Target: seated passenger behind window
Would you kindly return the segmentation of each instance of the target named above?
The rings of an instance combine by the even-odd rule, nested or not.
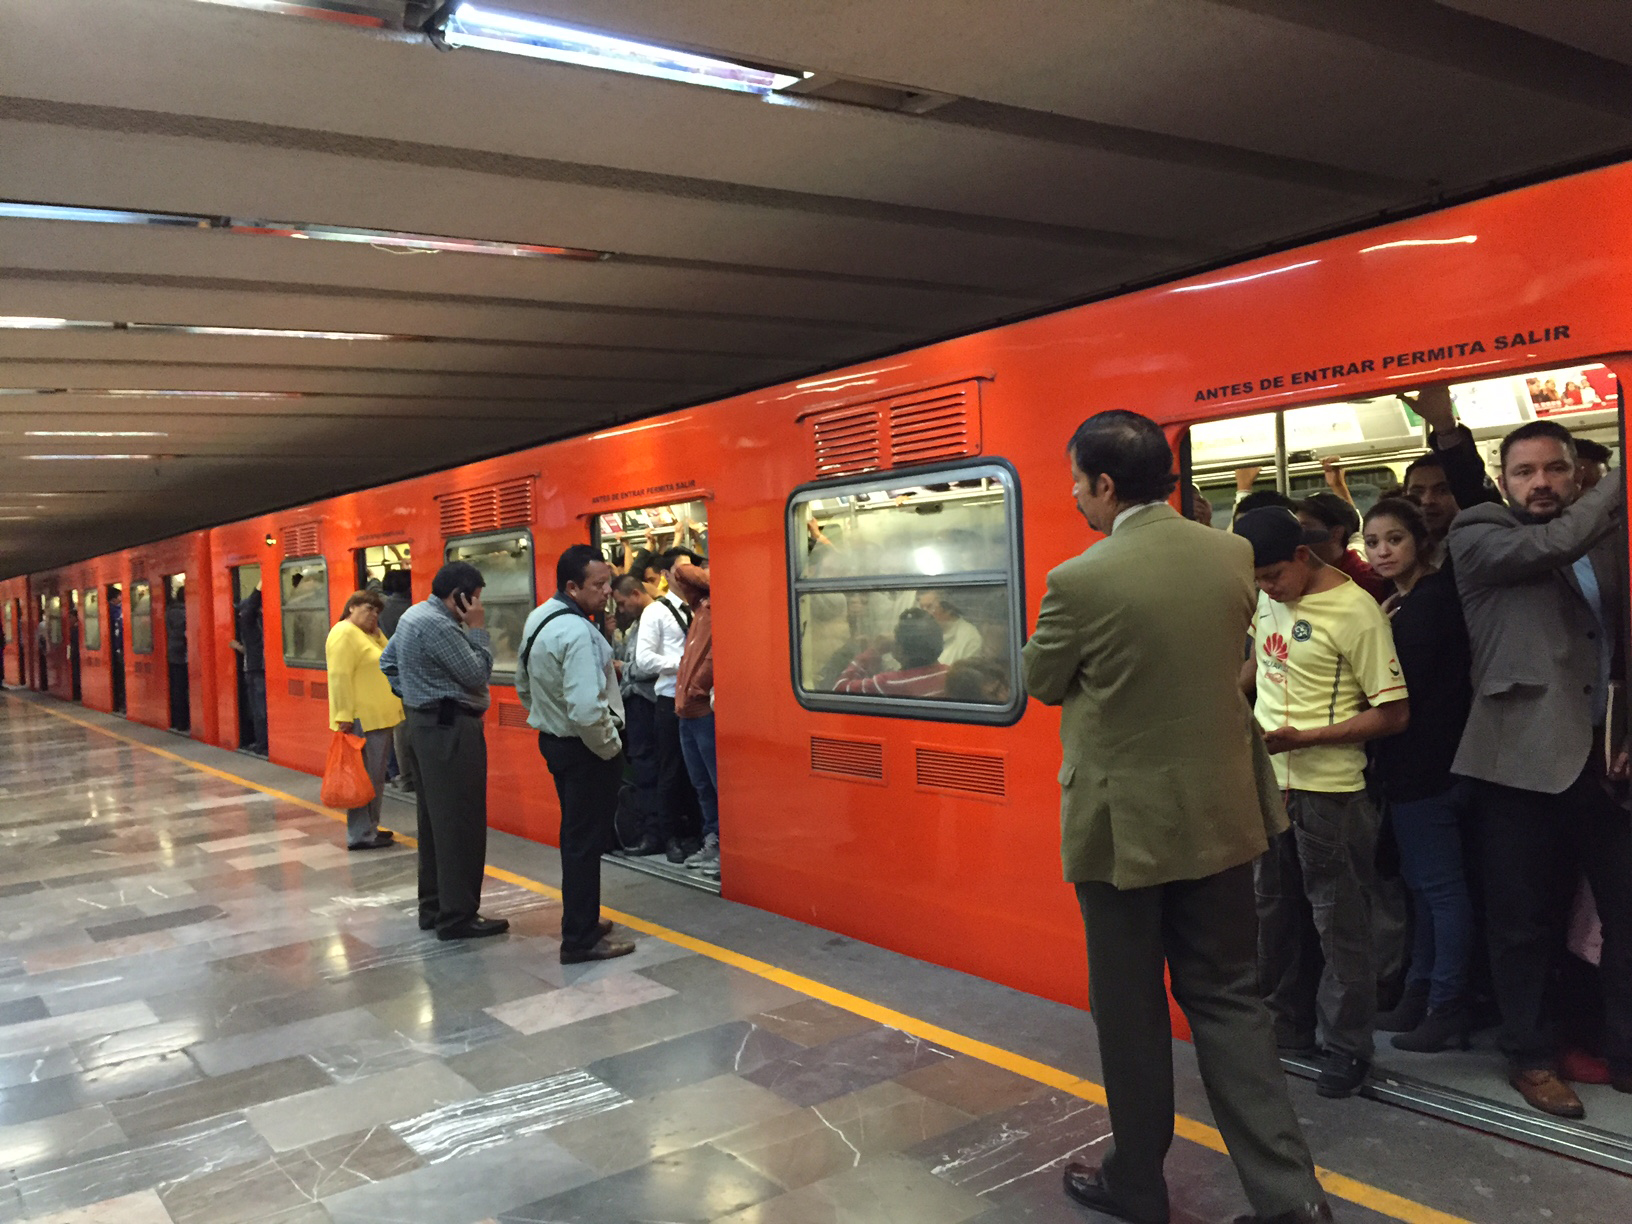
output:
[[[882,671],[883,645],[878,643],[851,662],[834,686],[834,692],[912,698],[941,698],[944,694],[948,667],[938,661],[944,644],[941,628],[928,612],[914,606],[901,613],[894,636],[894,653],[900,664],[899,670]]]
[[[1391,592],[1390,585],[1378,577],[1367,562],[1349,547],[1349,541],[1360,530],[1359,516],[1352,504],[1331,492],[1317,492],[1298,503],[1296,515],[1305,528],[1324,533],[1325,539],[1310,546],[1323,563],[1340,571],[1380,604]]]
[[[952,663],[945,677],[945,696],[947,700],[983,704],[1006,705],[1012,698],[1012,687],[1008,667],[995,659],[969,658]]]
[[[939,663],[950,665],[960,660],[978,656],[982,650],[982,638],[979,630],[964,616],[945,590],[924,590],[917,593],[917,606],[930,614],[941,628],[944,644],[939,657]]]

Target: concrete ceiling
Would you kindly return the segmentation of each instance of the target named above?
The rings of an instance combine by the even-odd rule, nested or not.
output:
[[[383,341],[224,336],[124,328],[0,331],[0,389],[51,392],[0,396],[0,576],[27,571],[752,387],[1187,271],[1506,182],[1632,152],[1632,26],[1615,0],[1005,0],[663,0],[490,0],[492,6],[741,60],[895,88],[880,95],[933,101],[923,114],[816,98],[764,98],[466,49],[444,52],[403,27],[403,0],[344,0],[341,6],[387,18],[378,30],[192,0],[0,0],[0,200],[373,229],[590,249],[610,256],[594,262],[402,251],[192,228],[0,218],[0,314],[114,323],[382,333],[414,339]],[[159,439],[37,438],[29,431],[157,432]],[[155,452],[154,460],[32,460],[30,454]],[[261,396],[107,395],[109,391],[263,392]]]

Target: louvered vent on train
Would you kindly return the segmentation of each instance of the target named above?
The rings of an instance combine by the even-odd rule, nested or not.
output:
[[[1006,798],[1006,758],[1000,755],[934,748],[918,745],[915,749],[916,784],[921,789],[994,798]]]
[[[816,475],[819,479],[948,460],[978,454],[981,449],[980,379],[969,380],[917,390],[862,404],[855,404],[818,412],[808,417],[812,430]]]
[[[439,499],[440,521],[443,537],[449,538],[508,528],[527,527],[533,520],[533,479],[528,478],[442,495]]]
[[[810,760],[812,773],[880,783],[884,782],[883,742],[874,740],[854,740],[812,735],[810,742]]]
[[[518,703],[504,702],[495,703],[497,712],[497,723],[501,727],[525,730],[529,729],[527,708]]]
[[[285,525],[281,530],[284,546],[284,556],[288,558],[320,555],[320,522],[313,521]]]

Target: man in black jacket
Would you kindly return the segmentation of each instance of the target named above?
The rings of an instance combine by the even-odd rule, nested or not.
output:
[[[1430,559],[1435,568],[1443,568],[1448,558],[1446,540],[1452,522],[1460,511],[1481,503],[1501,504],[1501,495],[1490,481],[1470,430],[1457,422],[1447,386],[1423,387],[1414,398],[1400,397],[1431,427],[1431,450],[1407,466],[1404,482],[1404,495],[1421,509],[1431,542]]]

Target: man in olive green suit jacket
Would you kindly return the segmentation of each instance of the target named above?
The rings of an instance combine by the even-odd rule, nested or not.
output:
[[[1110,537],[1052,570],[1035,631],[1024,650],[1026,689],[1041,702],[1062,706],[1062,855],[1066,880],[1075,885],[1087,935],[1091,993],[1114,1144],[1099,1168],[1067,1167],[1066,1191],[1075,1201],[1124,1219],[1161,1224],[1169,1218],[1162,1164],[1173,1137],[1172,1041],[1163,968],[1189,1022],[1208,1100],[1254,1211],[1246,1220],[1293,1224],[1331,1219],[1277,1059],[1271,1019],[1256,990],[1256,919],[1251,863],[1287,823],[1266,754],[1238,681],[1255,599],[1251,548],[1245,541],[1184,519],[1164,502],[1174,487],[1171,449],[1157,425],[1132,412],[1096,414],[1079,428],[1070,445],[1076,502],[1091,526]]]

